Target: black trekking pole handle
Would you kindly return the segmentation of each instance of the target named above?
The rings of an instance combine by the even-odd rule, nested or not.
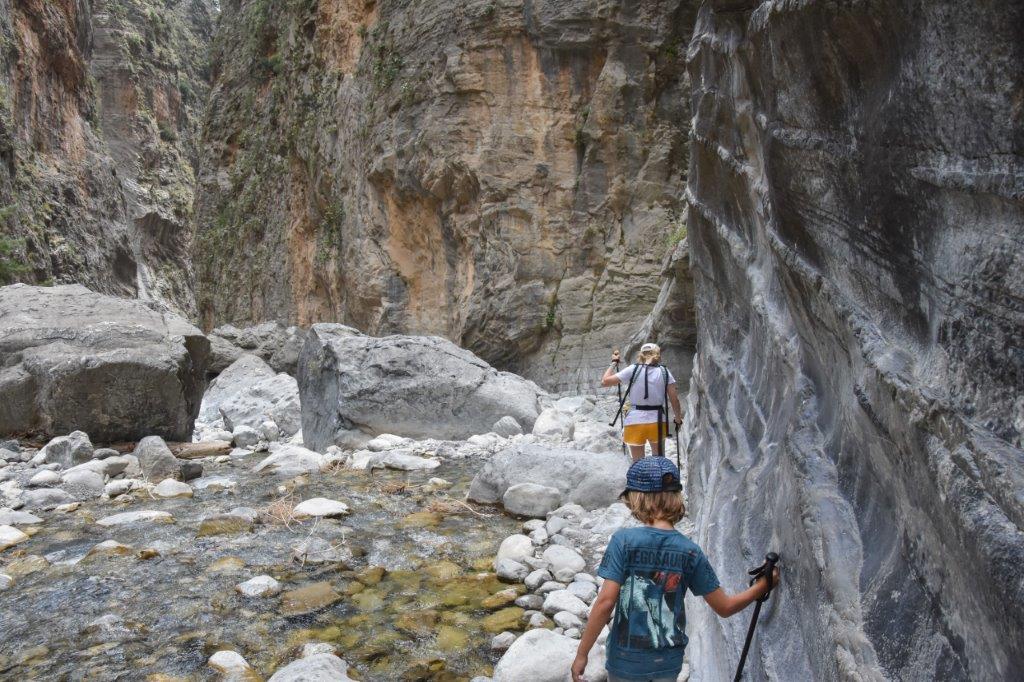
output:
[[[767,581],[767,588],[766,593],[756,600],[754,612],[748,630],[736,673],[733,682],[740,682],[745,662],[757,623],[762,604],[768,599],[773,587],[774,570],[781,557],[775,552],[770,552],[766,555],[764,564],[748,572],[752,577],[750,582],[752,586],[760,577],[765,576]]]

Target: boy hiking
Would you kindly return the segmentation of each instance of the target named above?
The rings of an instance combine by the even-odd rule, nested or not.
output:
[[[670,403],[677,431],[682,421],[682,413],[675,379],[669,370],[661,364],[661,349],[656,343],[644,343],[641,348],[636,362],[618,372],[619,351],[613,351],[612,363],[602,376],[601,385],[607,387],[623,384],[627,387],[625,397],[618,407],[620,414],[625,400],[630,401],[630,410],[623,418],[623,443],[628,446],[634,462],[644,457],[646,444],[650,442],[653,455],[663,455],[664,439],[669,436],[668,407]]]
[[[684,514],[678,468],[666,457],[651,457],[634,462],[627,473],[627,485],[623,495],[634,516],[645,525],[620,529],[611,537],[598,572],[605,580],[594,603],[572,667],[572,682],[583,682],[588,655],[602,629],[614,614],[607,641],[607,668],[609,682],[675,682],[681,670],[686,646],[684,596],[687,590],[700,597],[722,618],[738,613],[768,590],[764,576],[743,592],[731,596],[720,587],[717,576],[700,548],[673,527]],[[772,585],[778,583],[778,569],[774,570]]]

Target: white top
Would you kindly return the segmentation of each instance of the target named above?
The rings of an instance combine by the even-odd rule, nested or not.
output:
[[[659,365],[640,365],[635,379],[629,393],[628,401],[631,406],[640,405],[664,405],[666,401],[666,387],[664,378],[667,372],[668,384],[677,383],[671,372]],[[623,425],[654,423],[658,422],[658,412],[654,410],[644,410],[630,409],[623,421]],[[623,386],[628,385],[631,376],[636,365],[632,364],[616,374]],[[663,418],[668,422],[672,421],[667,413]],[[645,395],[645,378],[646,380],[646,398]]]

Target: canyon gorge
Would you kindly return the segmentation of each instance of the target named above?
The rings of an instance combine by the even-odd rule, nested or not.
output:
[[[362,556],[395,564],[392,577],[346,576],[352,589],[403,594],[416,570],[401,552],[448,551],[439,531],[410,540],[392,527],[442,529],[421,509],[443,488],[425,473],[440,465],[466,499],[517,509],[516,483],[539,486],[558,501],[521,526],[498,514],[478,529],[464,510],[445,532],[466,541],[447,559],[485,572],[502,534],[535,539],[517,567],[540,571],[562,526],[588,565],[562,582],[585,594],[592,562],[623,511],[603,489],[621,474],[607,400],[593,398],[613,346],[633,355],[644,340],[659,342],[683,396],[687,532],[707,552],[724,585],[737,590],[769,549],[783,554],[783,584],[767,606],[745,673],[756,680],[1004,680],[1024,678],[1024,120],[1024,2],[877,0],[0,0],[0,286],[0,413],[0,437],[14,437],[2,499],[27,505],[51,438],[86,430],[97,444],[141,443],[115,456],[145,460],[145,436],[187,440],[235,444],[203,464],[217,478],[236,476],[239,457],[268,449],[269,457],[230,486],[252,496],[338,493],[324,476],[341,472]],[[365,679],[467,679],[489,656],[476,631],[448,670],[407,667],[367,644],[381,624],[355,615],[331,642],[353,650]],[[744,616],[722,621],[696,600],[687,607],[689,680],[731,679],[747,624]],[[202,505],[246,529],[258,522],[196,487],[197,502],[162,502],[162,509],[200,527]],[[540,588],[521,575],[506,602],[490,574],[468,603],[532,604]],[[216,602],[217,641],[258,641],[255,631],[237,632],[223,600]],[[76,527],[61,515],[56,538],[27,536],[60,557]],[[264,543],[289,543],[272,510],[257,531]],[[268,672],[295,652],[290,640],[255,662]],[[586,489],[581,451],[598,458],[600,490]],[[120,392],[120,421],[96,407],[97,392]],[[16,651],[0,648],[0,677],[24,672]],[[434,617],[445,633],[469,626],[465,612]],[[494,681],[528,674],[494,658]],[[544,448],[564,458],[569,485],[548,465]],[[442,594],[452,576],[429,575],[421,589]],[[190,568],[164,562],[163,577],[187,582]],[[246,561],[272,563],[266,548],[240,547]],[[376,397],[375,381],[404,386],[402,395]],[[174,652],[177,673],[193,674],[196,661]],[[362,479],[351,469],[386,470],[384,483]],[[327,524],[327,543],[345,542],[346,529]],[[160,526],[160,543],[175,544],[175,528]],[[530,630],[515,641],[545,650]],[[255,405],[276,415],[266,429]],[[39,577],[31,586],[58,603]],[[439,376],[469,376],[441,387]],[[73,674],[45,665],[38,674]]]

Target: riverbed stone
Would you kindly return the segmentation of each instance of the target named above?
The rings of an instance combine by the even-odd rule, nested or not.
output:
[[[499,503],[508,489],[518,484],[531,483],[557,489],[562,495],[563,502],[578,504],[590,509],[606,506],[616,501],[623,489],[628,463],[619,453],[594,453],[562,447],[553,447],[521,442],[496,453],[473,478],[468,495],[471,500],[487,504]]]
[[[368,441],[362,448],[374,452],[378,452],[396,448],[405,447],[414,443],[412,439],[388,433],[381,433]]]
[[[586,603],[567,590],[562,589],[550,592],[546,595],[542,609],[545,614],[552,615],[560,611],[566,611],[576,616],[581,619],[585,619],[589,613],[589,608]]]
[[[189,498],[193,496],[193,490],[191,486],[185,483],[172,479],[165,479],[155,486],[151,492],[154,497],[165,499],[174,498]]]
[[[241,676],[250,671],[251,667],[245,659],[241,655],[236,652],[228,650],[221,650],[214,653],[207,661],[208,666],[220,673],[227,676]]]
[[[236,425],[232,431],[232,441],[236,447],[243,448],[253,448],[259,443],[261,438],[259,432],[253,427],[246,425]]]
[[[329,582],[321,581],[282,593],[280,610],[283,615],[292,616],[307,614],[320,610],[340,600],[341,596],[333,588]]]
[[[55,485],[59,483],[61,479],[60,474],[52,470],[44,469],[36,473],[29,479],[28,484],[29,486],[38,487],[47,487]]]
[[[461,439],[490,431],[492,424],[507,414],[531,428],[547,395],[534,383],[505,372],[499,372],[473,354],[440,337],[414,336],[369,337],[337,324],[313,324],[299,360],[298,379],[301,397],[303,434],[310,446],[320,451],[335,443],[335,434],[357,423],[365,433],[387,433],[416,438]]]
[[[125,471],[129,465],[131,461],[127,456],[111,456],[101,459],[94,459],[72,467],[64,472],[65,477],[70,473],[77,471],[86,470],[92,471],[108,477],[113,477],[118,475]]]
[[[12,577],[6,574],[0,573],[0,592],[4,591],[12,586],[14,582]]]
[[[20,530],[10,525],[0,525],[0,551],[5,550],[15,545],[28,540],[29,536]]]
[[[197,537],[207,537],[221,535],[230,535],[250,531],[254,523],[254,518],[246,514],[228,512],[209,515],[202,520],[197,531]]]
[[[33,525],[42,523],[43,519],[35,515],[28,512],[14,510],[10,508],[2,508],[0,511],[0,525]]]
[[[552,579],[551,573],[546,569],[539,569],[533,571],[525,578],[524,582],[527,588],[534,591],[544,583]]]
[[[97,525],[108,527],[112,526],[133,525],[144,523],[172,523],[174,519],[169,512],[157,510],[141,510],[119,513],[102,518],[96,521]]]
[[[512,416],[506,415],[494,423],[491,428],[491,431],[500,436],[507,438],[523,434],[523,429],[519,422]]]
[[[272,443],[270,447],[270,455],[265,458],[255,467],[254,471],[268,473],[286,477],[295,476],[303,473],[318,472],[324,465],[325,459],[323,455],[298,445],[279,443]]]
[[[271,576],[267,575],[260,575],[252,578],[235,586],[235,590],[241,594],[248,597],[264,597],[275,596],[281,592],[281,584]]]
[[[523,483],[509,486],[502,497],[502,504],[509,513],[517,515],[538,518],[542,518],[562,504],[562,494],[558,489],[534,483]]]
[[[501,558],[495,564],[495,571],[499,579],[506,581],[519,582],[523,580],[529,574],[529,569],[524,565],[518,562],[508,558]]]
[[[533,426],[532,433],[539,437],[559,441],[568,441],[571,436],[573,425],[573,419],[572,415],[554,407],[549,407],[540,413]]]
[[[134,555],[135,549],[128,545],[124,544],[112,539],[108,539],[93,546],[86,555],[85,560],[93,559],[103,557],[120,557]]]
[[[567,630],[574,628],[581,628],[584,622],[576,615],[567,611],[560,611],[555,613],[552,619],[557,626]]]
[[[316,537],[311,537],[300,542],[292,548],[292,558],[303,564],[346,562],[352,559],[352,551],[340,543],[332,543],[324,538]]]
[[[494,563],[495,569],[500,560],[505,559],[510,559],[519,563],[524,563],[527,557],[532,557],[534,551],[534,547],[532,542],[528,536],[520,534],[515,534],[504,539],[499,547]]]
[[[161,436],[147,436],[138,442],[132,454],[138,460],[142,474],[150,483],[157,483],[168,478],[177,478],[180,474],[180,462],[171,452]]]
[[[579,553],[568,547],[557,545],[553,545],[545,549],[542,555],[544,559],[549,562],[550,569],[556,580],[563,582],[571,581],[578,572],[582,571],[586,566],[586,561]]]
[[[62,487],[71,495],[79,500],[93,499],[103,494],[104,488],[104,478],[102,474],[86,469],[80,469],[67,472],[62,476]]]
[[[346,515],[350,513],[349,506],[342,502],[325,498],[320,497],[308,499],[295,506],[293,513],[297,518],[310,517],[337,517]]]
[[[348,665],[345,661],[332,654],[321,653],[299,659],[280,669],[271,676],[268,682],[355,682],[347,673]]]
[[[431,470],[439,467],[441,463],[439,459],[431,457],[422,457],[407,451],[395,450],[391,450],[377,453],[370,457],[367,463],[367,469],[385,468],[406,471]]]
[[[515,640],[496,665],[492,677],[493,682],[565,682],[570,679],[568,674],[576,654],[578,643],[572,639],[543,628],[530,630]],[[594,663],[588,662],[588,672]]]
[[[490,633],[499,633],[506,630],[520,629],[520,623],[523,613],[523,609],[515,606],[511,606],[499,610],[485,617],[480,621],[483,629]]]
[[[104,493],[111,498],[117,497],[131,492],[141,482],[134,479],[117,479],[107,483],[104,488]]]
[[[541,595],[533,594],[527,594],[518,597],[515,601],[515,605],[527,610],[539,611],[543,605],[544,599]]]
[[[567,586],[566,590],[576,596],[587,604],[591,604],[597,596],[597,587],[594,583],[583,581],[573,581]]]
[[[510,647],[517,637],[513,632],[507,631],[503,631],[492,638],[490,645],[491,652],[504,652]]]
[[[0,288],[0,346],[17,348],[0,374],[0,394],[5,397],[0,413],[0,433],[33,433],[56,435],[80,429],[101,442],[132,441],[152,433],[183,441],[190,438],[204,388],[210,343],[203,334],[179,315],[141,300],[97,294],[78,284],[47,287],[17,284]]]
[[[51,439],[40,452],[45,462],[58,464],[65,469],[92,459],[94,449],[88,435],[82,431],[74,431],[66,436],[59,436]]]
[[[300,413],[298,387],[295,378],[285,373],[278,373],[262,359],[252,354],[244,354],[232,363],[211,382],[203,398],[199,419],[210,425],[222,419],[227,430],[232,431],[239,426],[246,426],[258,431],[263,423],[270,420],[279,428],[279,434],[289,437],[300,430]]]
[[[75,501],[71,495],[62,489],[56,488],[44,488],[46,487],[24,491],[21,498],[27,508],[32,509],[52,509],[61,505],[71,503]]]

